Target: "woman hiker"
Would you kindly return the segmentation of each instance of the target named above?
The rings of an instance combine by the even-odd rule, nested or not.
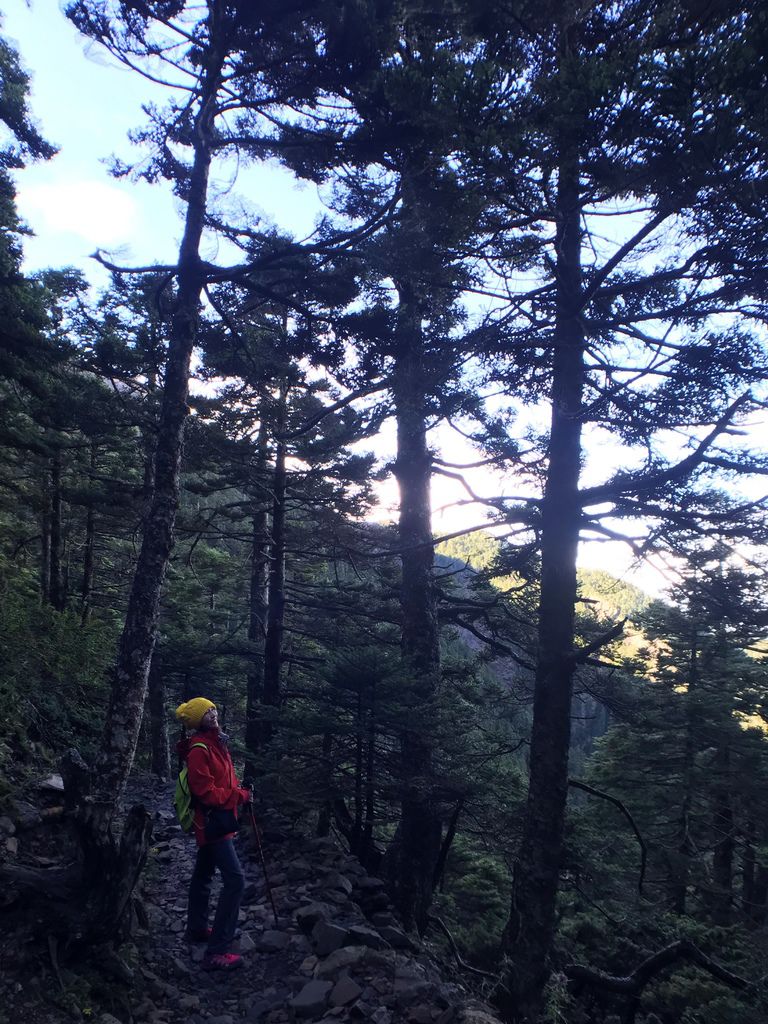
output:
[[[176,715],[188,730],[188,736],[177,745],[179,756],[187,761],[188,783],[194,806],[194,832],[198,846],[196,862],[190,881],[186,938],[193,942],[207,942],[207,950],[201,965],[205,970],[228,970],[242,966],[242,957],[230,951],[235,935],[244,887],[244,875],[233,843],[239,807],[251,801],[250,791],[239,785],[227,744],[227,737],[220,731],[216,705],[205,697],[196,697],[176,708]],[[208,906],[212,880],[217,867],[223,883],[212,928],[208,927]]]

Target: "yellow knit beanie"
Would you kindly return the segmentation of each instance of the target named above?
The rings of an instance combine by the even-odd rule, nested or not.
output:
[[[216,706],[213,702],[204,697],[195,697],[189,701],[180,705],[176,710],[175,714],[183,723],[188,728],[197,728],[207,711]]]

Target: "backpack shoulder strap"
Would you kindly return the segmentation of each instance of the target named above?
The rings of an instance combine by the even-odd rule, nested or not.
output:
[[[208,749],[207,745],[201,742],[196,742],[192,744],[191,744],[189,750],[193,749],[197,747],[208,750]]]

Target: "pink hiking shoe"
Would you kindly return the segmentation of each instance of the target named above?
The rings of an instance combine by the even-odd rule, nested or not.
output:
[[[203,959],[201,963],[201,969],[209,971],[218,970],[231,970],[241,967],[243,963],[243,958],[239,954],[227,953],[221,953],[219,954],[207,954]]]

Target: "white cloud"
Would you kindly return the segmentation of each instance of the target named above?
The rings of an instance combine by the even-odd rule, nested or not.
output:
[[[28,184],[19,188],[18,205],[22,216],[35,233],[42,235],[50,233],[74,235],[93,248],[130,244],[140,229],[141,218],[139,207],[134,198],[118,186],[96,180]]]

